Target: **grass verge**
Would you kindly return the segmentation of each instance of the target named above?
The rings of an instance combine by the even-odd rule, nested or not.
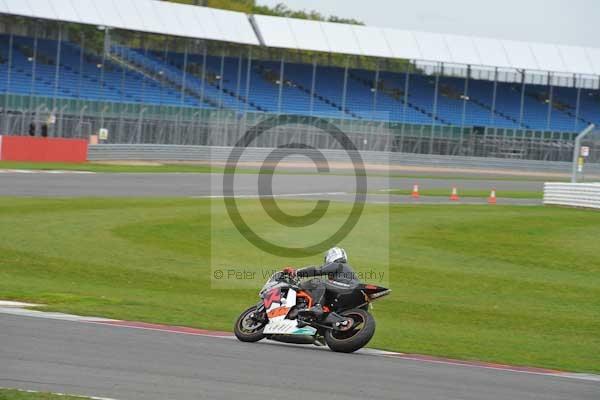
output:
[[[600,372],[600,259],[596,241],[600,234],[600,213],[574,209],[534,207],[479,206],[367,205],[359,226],[341,244],[348,250],[355,269],[378,268],[387,272],[392,295],[373,304],[378,327],[371,346],[391,350],[587,372]],[[315,264],[320,259],[316,256],[293,260],[267,255],[250,246],[231,225],[222,206],[203,199],[56,199],[0,198],[0,298],[48,304],[49,310],[231,331],[233,321],[242,310],[257,301],[257,288],[216,289],[211,279],[211,268],[215,263],[227,265],[253,264],[274,266]],[[242,200],[238,203],[247,221],[259,231],[295,243],[296,239],[268,223],[257,200]],[[337,226],[351,205],[334,202],[327,213],[324,222],[298,234],[298,240],[324,237],[328,225]],[[277,201],[290,214],[301,215],[315,207],[313,202]]]
[[[8,389],[4,389],[0,388],[0,400],[80,400],[89,399],[88,397],[68,396],[49,393],[39,392],[31,392],[18,390]]]
[[[80,164],[74,163],[44,163],[24,162],[0,161],[0,169],[16,170],[16,169],[42,171],[51,170],[80,171],[102,173],[201,173],[222,172],[225,168],[205,165],[171,164],[147,165],[130,165],[106,164],[89,162]],[[253,173],[257,173],[259,171],[248,170]]]

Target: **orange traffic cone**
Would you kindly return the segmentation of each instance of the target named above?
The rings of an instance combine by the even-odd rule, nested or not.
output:
[[[418,184],[416,184],[413,186],[413,190],[411,196],[413,197],[411,198],[418,199],[420,196],[419,192],[419,188]]]
[[[456,187],[453,187],[452,189],[452,193],[450,197],[450,200],[453,201],[458,201],[459,199],[458,192]]]
[[[495,204],[497,203],[496,194],[496,190],[494,189],[492,189],[490,195],[488,199],[488,203],[491,204]]]

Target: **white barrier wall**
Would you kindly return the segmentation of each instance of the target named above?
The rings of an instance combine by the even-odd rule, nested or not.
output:
[[[544,190],[544,204],[553,205],[559,205],[590,208],[600,209],[600,183],[545,183]]]

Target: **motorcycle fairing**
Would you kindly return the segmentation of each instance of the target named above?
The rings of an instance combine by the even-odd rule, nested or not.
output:
[[[291,308],[296,305],[296,291],[291,288],[287,290],[287,294],[284,295],[280,289],[276,288],[266,294],[263,300],[269,321],[262,332],[265,334],[278,334],[301,335],[312,335],[316,334],[316,329],[310,326],[298,327],[297,320],[286,318]]]

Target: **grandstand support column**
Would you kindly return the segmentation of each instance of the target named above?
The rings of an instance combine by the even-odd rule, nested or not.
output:
[[[549,71],[548,76],[549,96],[547,100],[548,101],[547,120],[546,125],[546,129],[550,129],[551,122],[552,116],[553,101],[554,87],[552,83],[552,73],[550,72]]]
[[[236,95],[239,99],[243,98],[241,91],[241,82],[243,70],[243,59],[241,51],[238,54],[238,58],[237,62],[238,66],[237,70],[236,89]],[[240,118],[242,110],[238,109],[236,112],[236,123],[235,128],[233,134],[232,145],[236,143],[238,139],[241,135],[243,122],[242,118]],[[243,107],[245,109],[245,105],[248,101],[248,99],[245,99]]]
[[[243,116],[244,117],[240,119],[238,135],[234,143],[241,138],[244,133],[248,128],[248,110],[250,102],[250,86],[251,82],[252,62],[252,47],[249,46],[248,49],[246,70],[245,73],[246,74],[245,81],[245,89],[244,87],[245,97],[246,101],[244,103]]]
[[[204,103],[205,99],[205,90],[206,74],[207,52],[207,47],[205,42],[203,42],[202,66],[201,77],[202,77],[201,82],[200,95],[200,99],[201,103]]]
[[[493,125],[495,121],[496,105],[497,98],[498,80],[498,76],[499,74],[497,66],[494,71],[494,78],[493,87],[492,102],[490,114],[490,124]]]
[[[55,70],[55,75],[53,95],[53,110],[56,109],[56,103],[60,78],[61,53],[62,47],[62,26],[59,22],[58,34],[57,47],[55,65],[56,63]]]
[[[434,97],[433,99],[432,122],[431,132],[430,136],[429,145],[429,154],[434,154],[434,140],[436,127],[438,106],[438,99],[439,85],[440,75],[441,71],[436,71],[435,74]],[[443,63],[440,63],[441,70],[443,70]]]
[[[33,97],[35,93],[35,87],[37,60],[38,38],[38,28],[39,24],[36,24],[34,30],[34,39],[32,59],[32,66],[30,94],[30,109],[33,109],[33,105],[31,104]],[[37,126],[36,129],[37,132]]]
[[[77,91],[78,107],[79,105],[79,101],[81,98],[82,78],[83,72],[85,44],[85,35],[82,31],[80,34],[80,42],[81,40],[80,46],[79,69],[77,87]]]
[[[459,145],[458,151],[458,155],[463,155],[463,149],[464,133],[466,117],[467,103],[469,100],[469,82],[471,74],[471,65],[467,66],[467,71],[464,85],[463,96],[463,100],[461,120],[461,129]]]
[[[377,59],[374,80],[373,89],[372,87],[373,93],[373,98],[372,111],[374,115],[372,116],[375,118],[377,110],[377,99],[379,86],[380,66],[380,61],[381,60]]]
[[[582,90],[580,85],[577,90],[576,106],[574,122],[574,130],[578,130],[579,120],[580,107],[581,99],[581,92]],[[574,81],[577,82],[577,79],[575,75]]]
[[[282,110],[282,106],[283,86],[284,76],[285,62],[284,55],[281,56],[280,65],[279,86],[278,90],[278,94],[277,113],[281,114]]]
[[[519,122],[519,127],[522,127],[523,123],[524,115],[525,93],[526,81],[526,71],[522,69],[521,74],[521,96],[520,101]]]
[[[248,55],[246,75],[246,82],[245,95],[247,100],[244,107],[244,120],[246,125],[247,125],[247,121],[248,107],[250,99],[250,87],[252,67],[252,49],[250,46],[248,49]]]
[[[120,96],[119,113],[119,125],[118,132],[115,132],[115,135],[110,136],[122,137],[124,130],[124,113],[125,91],[126,71],[125,67],[121,66]],[[130,45],[127,46],[131,47]]]
[[[220,88],[219,97],[219,108],[222,109],[223,107],[224,102],[223,97],[224,94],[223,89],[223,83],[225,80],[224,74],[225,64],[225,51],[224,48],[221,52],[220,68],[219,77],[219,90]]]
[[[241,89],[242,69],[242,62],[243,60],[241,52],[238,55],[238,67],[237,71],[236,88],[236,96],[242,97],[241,96]],[[239,110],[237,110],[238,112],[239,114]]]
[[[181,88],[180,107],[177,114],[176,121],[175,134],[172,140],[173,143],[182,144],[182,109],[185,103],[185,96],[187,83],[188,63],[189,45],[188,41],[184,39],[185,42],[184,49],[183,70]]]
[[[9,121],[8,111],[9,103],[9,93],[11,89],[11,82],[13,54],[13,49],[14,37],[12,31],[11,32],[9,38],[8,62],[7,73],[7,80],[5,96],[4,103],[4,125],[3,134],[9,134],[9,126],[10,128]]]
[[[341,114],[344,118],[346,107],[347,88],[348,80],[349,58],[347,56],[345,59],[344,74],[342,92],[342,97]]]
[[[159,101],[159,105],[161,112],[163,112],[164,96],[165,87],[165,83],[164,70],[163,72],[161,68],[161,71],[159,71],[160,81],[160,90],[159,94],[160,96]],[[169,38],[165,36],[165,41],[164,39],[165,45],[163,55],[163,64],[168,65],[169,43]]]
[[[402,121],[401,130],[401,136],[399,152],[403,152],[404,147],[405,133],[405,127],[406,123],[408,102],[408,98],[410,87],[411,68],[410,61],[408,61],[406,66],[405,77],[404,89],[403,98]]]
[[[145,73],[141,78],[140,82],[141,86],[140,93],[141,104],[145,104],[146,83],[147,79]],[[144,50],[144,57],[147,58],[148,56],[148,44],[146,40],[144,35],[141,35],[140,41],[142,46]]]
[[[110,35],[108,27],[103,27],[104,33],[104,43],[102,55],[102,61],[100,66],[101,70],[100,77],[100,90],[101,98],[103,98],[104,92],[104,86],[105,70],[106,58],[108,53],[110,49]]]
[[[184,53],[183,68],[181,93],[180,102],[180,106],[184,107],[183,106],[185,102],[185,94],[187,82],[188,59],[188,45],[187,40],[184,49]]]
[[[316,55],[313,56],[312,71],[311,85],[310,100],[310,114],[309,114],[312,118],[314,111],[314,102],[316,83],[317,63],[317,59]]]

